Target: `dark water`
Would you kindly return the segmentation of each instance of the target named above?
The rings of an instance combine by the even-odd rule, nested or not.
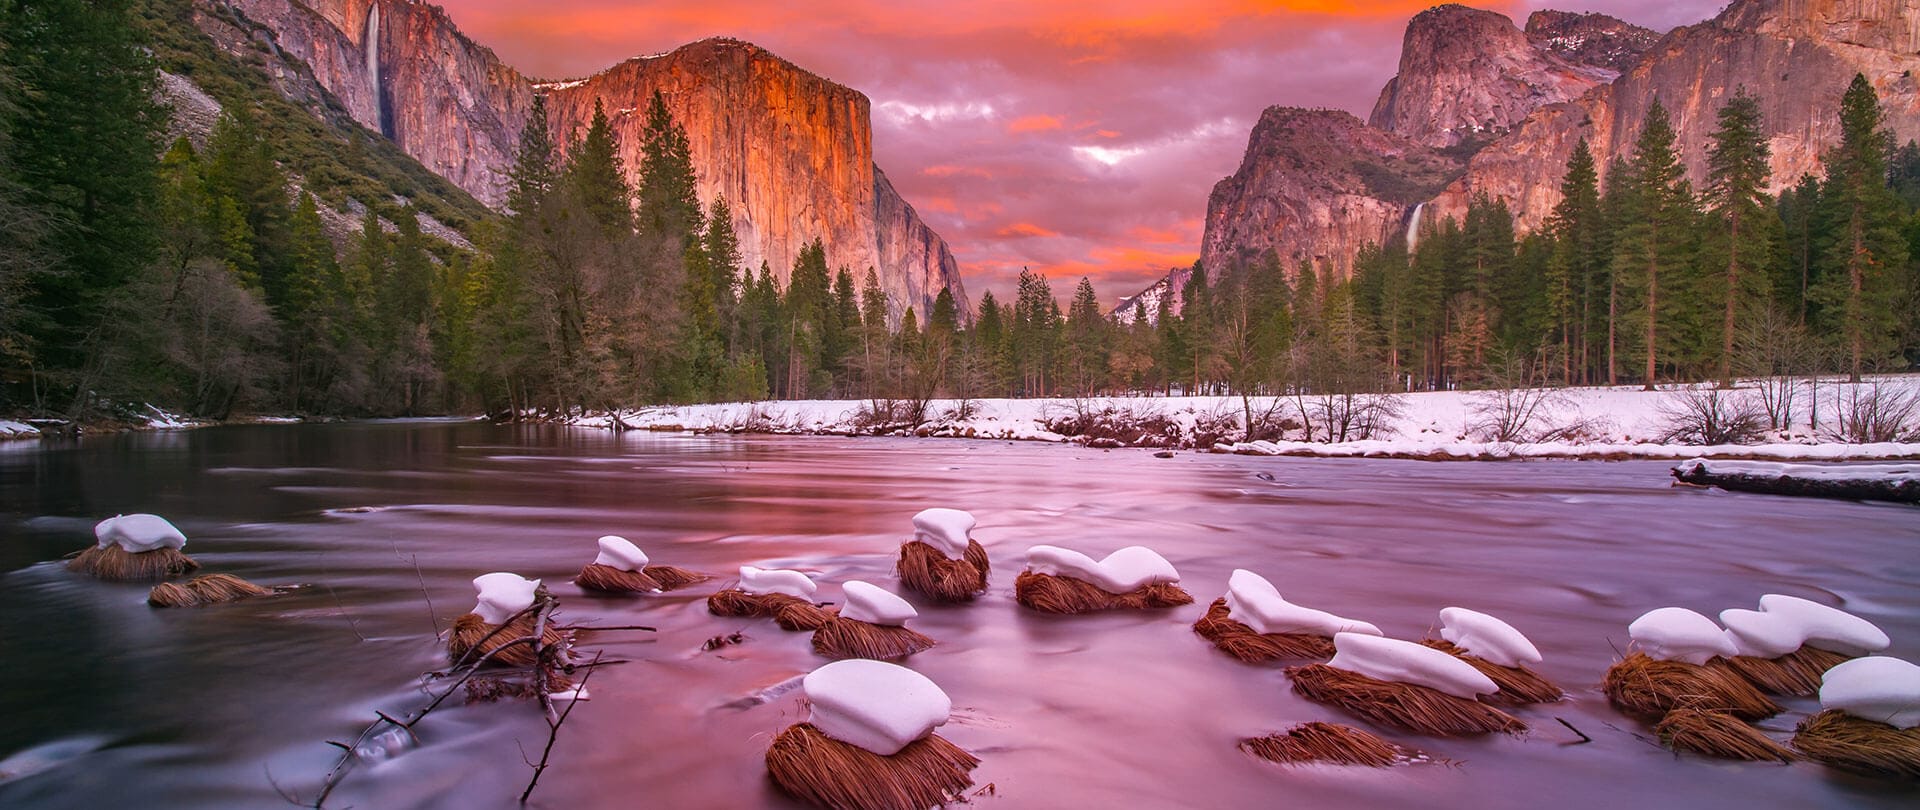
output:
[[[285,806],[273,784],[309,797],[334,757],[324,740],[352,738],[377,709],[400,714],[423,703],[415,678],[440,662],[435,630],[471,606],[470,577],[499,569],[546,578],[579,624],[657,624],[658,634],[618,633],[594,646],[634,662],[602,670],[567,727],[533,804],[544,807],[789,807],[765,780],[761,756],[772,734],[804,716],[793,693],[756,706],[745,699],[819,666],[805,635],[704,612],[705,587],[654,599],[588,599],[567,583],[606,532],[627,535],[659,561],[721,573],[746,563],[800,567],[891,586],[893,552],[915,510],[939,504],[973,510],[996,568],[991,594],[969,608],[925,609],[916,626],[942,643],[908,661],[951,694],[957,713],[943,735],[981,756],[978,805],[1012,807],[1498,807],[1915,806],[1915,789],[1835,774],[1813,765],[1738,765],[1677,758],[1650,743],[1648,729],[1609,710],[1595,686],[1634,617],[1655,606],[1752,607],[1762,592],[1785,592],[1843,605],[1889,631],[1896,656],[1920,659],[1920,512],[1911,508],[1669,489],[1664,463],[1475,463],[1246,458],[963,441],[676,437],[439,423],[238,427],[110,437],[64,447],[7,444],[0,452],[0,710],[0,757],[42,744],[62,765],[0,786],[0,807],[255,808]],[[1339,714],[1291,695],[1279,670],[1241,665],[1213,651],[1188,628],[1237,566],[1264,573],[1293,601],[1376,622],[1391,635],[1417,639],[1454,603],[1501,615],[1531,635],[1548,659],[1540,670],[1573,693],[1569,702],[1521,711],[1533,734],[1468,740],[1398,739],[1451,762],[1380,770],[1276,767],[1238,753],[1235,740]],[[349,776],[329,807],[512,807],[546,732],[535,706],[510,704],[439,710],[419,729],[425,745]],[[142,588],[75,578],[50,561],[89,542],[95,519],[144,510],[174,519],[205,567],[269,584],[317,583],[303,592],[204,610],[152,611]],[[1174,561],[1199,603],[1176,611],[1070,618],[1036,616],[1013,605],[1010,585],[1025,547],[1044,541],[1100,553],[1138,542]],[[749,641],[714,654],[698,651],[705,638],[740,629]],[[1800,700],[1764,728],[1785,733],[1812,704]],[[1553,718],[1563,718],[1595,739],[1583,746]]]

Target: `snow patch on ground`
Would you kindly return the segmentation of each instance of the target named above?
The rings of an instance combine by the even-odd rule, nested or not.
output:
[[[38,428],[18,421],[0,419],[0,441],[19,439],[36,439],[42,435]]]

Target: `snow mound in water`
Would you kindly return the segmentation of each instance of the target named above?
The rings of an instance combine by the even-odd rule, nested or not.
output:
[[[1486,661],[1505,667],[1517,667],[1541,662],[1543,658],[1535,646],[1526,636],[1506,622],[1491,615],[1459,607],[1446,607],[1440,613],[1442,638],[1456,645],[1466,652]]]
[[[824,665],[806,676],[801,685],[811,707],[810,723],[827,736],[888,757],[947,722],[952,707],[949,697],[930,679],[902,666],[865,659],[850,659]]]
[[[506,572],[493,572],[476,577],[472,581],[478,595],[478,601],[472,612],[479,615],[484,622],[495,625],[502,624],[532,605],[536,591],[542,582],[537,579],[526,579],[517,574]]]
[[[1805,599],[1781,594],[1766,594],[1761,597],[1759,604],[1762,612],[1779,615],[1791,621],[1799,627],[1807,645],[1821,649],[1848,655],[1862,655],[1887,649],[1891,643],[1888,635],[1869,621],[1842,610]]]
[[[609,535],[598,538],[599,553],[593,564],[603,565],[630,572],[640,572],[649,562],[648,556],[631,542],[620,536]]]
[[[1726,609],[1719,614],[1720,621],[1726,626],[1726,633],[1739,655],[1763,658],[1775,658],[1798,650],[1806,641],[1805,635],[1800,625],[1784,614],[1742,609]]]
[[[1336,654],[1326,665],[1385,681],[1407,683],[1428,687],[1447,694],[1471,700],[1482,694],[1498,692],[1498,686],[1471,665],[1452,655],[1418,643],[1358,633],[1342,632],[1334,636]]]
[[[946,508],[930,508],[917,513],[912,520],[915,531],[914,539],[932,546],[950,559],[961,559],[970,540],[970,533],[976,524],[976,518],[970,513],[962,510]]]
[[[1664,607],[1645,613],[1629,625],[1629,634],[1641,650],[1654,659],[1679,661],[1692,664],[1703,664],[1715,656],[1732,656],[1739,653],[1726,633],[1708,617],[1686,608]]]
[[[811,600],[818,586],[802,572],[785,569],[764,569],[753,566],[741,566],[739,570],[740,580],[739,588],[747,593],[761,595],[776,593]]]
[[[1824,675],[1819,697],[1823,708],[1839,710],[1854,716],[1907,729],[1920,726],[1920,666],[1897,658],[1876,656],[1850,660],[1828,670]]]
[[[1142,546],[1132,546],[1119,549],[1097,562],[1080,552],[1049,545],[1039,545],[1029,548],[1027,570],[1034,573],[1067,576],[1089,582],[1110,593],[1127,593],[1154,583],[1177,583],[1180,575],[1170,562],[1152,550]]]
[[[172,523],[156,515],[142,513],[116,516],[102,521],[95,526],[95,533],[98,545],[101,549],[117,543],[126,552],[137,553],[164,548],[182,549],[186,543],[186,538]]]
[[[851,580],[843,584],[844,604],[839,615],[843,618],[879,625],[900,626],[907,620],[917,616],[917,610],[904,599],[883,589],[863,581]]]
[[[1236,569],[1230,576],[1226,597],[1229,610],[1233,618],[1245,624],[1257,633],[1298,633],[1331,636],[1344,631],[1376,636],[1382,635],[1379,629],[1370,623],[1346,618],[1324,611],[1295,605],[1284,599],[1270,582],[1256,573],[1243,569]]]

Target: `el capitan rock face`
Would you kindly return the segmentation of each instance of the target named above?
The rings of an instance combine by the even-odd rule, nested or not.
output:
[[[941,288],[950,288],[963,309],[967,303],[955,260],[946,245],[893,189],[872,161],[869,101],[863,94],[813,75],[750,43],[707,39],[664,54],[627,60],[584,80],[539,83],[524,76],[460,33],[439,7],[415,0],[199,0],[231,5],[275,32],[278,46],[309,63],[316,77],[364,127],[383,133],[420,162],[492,206],[504,203],[509,167],[536,93],[546,93],[551,123],[564,137],[583,132],[598,100],[620,136],[624,165],[637,171],[645,105],[657,90],[687,133],[702,204],[724,195],[732,210],[745,267],[756,270],[763,260],[784,283],[800,248],[816,237],[824,242],[830,264],[862,274],[869,265],[877,270],[896,318],[908,305],[925,314]]]

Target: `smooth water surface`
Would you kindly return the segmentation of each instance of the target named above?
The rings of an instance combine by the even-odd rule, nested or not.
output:
[[[1920,660],[1920,509],[1670,488],[1665,463],[1536,462],[1482,463],[1254,458],[954,440],[697,437],[461,423],[399,423],[222,428],[106,437],[71,445],[0,445],[0,709],[0,757],[44,772],[0,784],[0,806],[26,808],[255,808],[287,806],[276,788],[309,799],[337,753],[324,741],[352,739],[378,709],[400,715],[425,703],[418,676],[443,663],[436,633],[472,605],[471,577],[500,569],[545,578],[576,625],[657,625],[659,633],[610,632],[583,646],[629,661],[592,676],[592,698],[567,721],[534,807],[792,807],[766,780],[761,757],[773,733],[805,717],[790,680],[821,664],[803,634],[706,613],[703,599],[741,564],[790,566],[897,588],[892,562],[914,511],[937,504],[972,510],[995,566],[990,593],[969,607],[923,607],[915,626],[941,644],[906,661],[948,691],[957,709],[943,735],[982,757],[975,805],[1007,807],[1685,807],[1914,806],[1920,791],[1805,765],[1740,765],[1677,757],[1653,744],[1649,729],[1610,710],[1595,687],[1640,612],[1671,604],[1713,613],[1779,591],[1846,607],[1889,631],[1894,655]],[[1293,695],[1279,668],[1242,665],[1214,651],[1189,628],[1238,566],[1267,575],[1291,601],[1371,621],[1403,639],[1428,634],[1441,607],[1458,604],[1502,616],[1530,635],[1548,659],[1539,669],[1572,693],[1568,702],[1519,710],[1530,735],[1445,741],[1390,734],[1441,762],[1384,769],[1272,766],[1236,751],[1235,741],[1315,719],[1351,720]],[[349,775],[328,806],[371,808],[512,808],[547,735],[537,706],[512,703],[440,709],[419,727],[422,745]],[[201,610],[150,610],[143,586],[100,583],[66,573],[56,559],[89,543],[96,519],[140,510],[175,520],[204,570],[310,589]],[[1101,554],[1132,543],[1153,546],[1179,567],[1195,605],[1159,612],[1052,618],[1018,609],[1010,594],[1025,548],[1043,542]],[[723,574],[721,579],[666,596],[612,599],[583,596],[569,581],[605,533],[628,536],[659,562]],[[1762,726],[1783,736],[1814,704],[1802,699]],[[702,653],[704,640],[738,630],[746,643]],[[1556,717],[1594,738],[1584,745]]]

